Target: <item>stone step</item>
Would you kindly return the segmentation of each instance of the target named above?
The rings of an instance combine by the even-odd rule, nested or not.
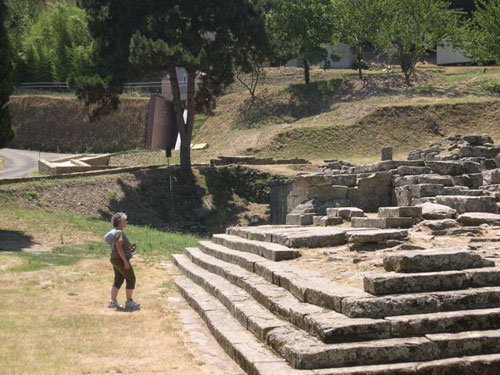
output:
[[[264,306],[284,317],[289,314],[289,320],[296,325],[302,327],[301,318],[306,326],[306,330],[319,337],[322,341],[331,342],[336,341],[335,337],[345,337],[344,331],[353,335],[347,341],[354,341],[368,337],[377,338],[385,337],[386,328],[382,325],[380,320],[372,320],[378,327],[366,327],[367,320],[352,319],[347,322],[345,316],[336,315],[332,312],[314,315],[314,320],[310,317],[303,317],[302,311],[309,312],[313,309],[309,306],[305,308],[296,302],[287,314],[282,312],[287,310],[283,307],[276,308],[277,302],[273,302],[277,292],[279,299],[283,294],[283,289],[274,290],[272,285],[264,287],[265,282],[260,280],[252,284],[253,277],[243,277],[236,267],[226,267],[226,271],[235,274],[225,278],[243,288]],[[500,314],[500,309],[492,310],[466,311],[426,314],[415,316],[402,316],[391,326],[391,335],[398,337],[414,336],[418,334],[500,328],[500,320],[495,320]],[[275,271],[274,277],[269,267],[276,268],[276,264],[266,260],[261,260],[255,255],[237,252],[209,242],[202,241],[199,248],[208,255],[243,268],[251,272],[261,273],[264,280],[270,283],[284,280],[283,275],[288,275],[288,281],[281,284],[295,291],[299,290],[300,279],[294,279],[290,277],[291,267]],[[303,301],[308,294],[299,294],[293,296]],[[338,321],[331,323],[330,318],[335,317]],[[289,298],[283,297],[285,301],[290,302]],[[326,279],[324,285],[329,285]],[[498,321],[498,326],[492,323]],[[280,262],[280,266],[287,265]],[[316,294],[320,291],[316,290]]]
[[[193,264],[183,255],[173,255],[174,260],[186,275],[218,299],[239,322],[257,337],[265,342],[285,359],[292,367],[302,369],[310,369],[359,365],[367,365],[416,361],[426,361],[457,356],[495,353],[500,350],[500,331],[467,332],[452,334],[432,334],[421,337],[397,338],[349,343],[325,344],[316,338],[286,322],[282,321],[263,308],[248,295],[219,276],[210,273]]]
[[[376,229],[356,228],[352,228],[346,230],[347,241],[352,244],[375,243],[383,243],[389,240],[405,240],[408,236],[408,230],[404,229]]]
[[[393,271],[401,273],[433,272],[438,271],[445,271],[469,269],[487,267],[494,267],[494,262],[482,259],[480,255],[473,251],[463,248],[440,248],[435,249],[416,251],[406,251],[384,257],[384,267],[386,271]]]
[[[456,210],[460,214],[468,212],[479,212],[496,213],[496,198],[489,196],[469,196],[457,195],[453,196],[449,195],[437,195],[436,198],[436,203],[448,206]]]
[[[430,334],[423,337],[387,339],[363,342],[336,344],[321,344],[317,346],[307,340],[303,332],[297,330],[289,331],[283,327],[279,327],[268,332],[267,341],[270,346],[278,350],[279,354],[284,356],[288,363],[295,368],[306,369],[384,364],[391,363],[402,363],[412,361],[429,361],[438,359],[459,357],[468,355],[497,354],[500,350],[500,330],[478,331],[444,334]]]
[[[355,217],[351,219],[351,226],[354,228],[378,228],[382,229],[395,228],[410,228],[413,224],[413,218],[409,217],[391,217],[371,218],[359,217]]]
[[[412,206],[407,206],[405,207],[383,207],[379,208],[378,213],[379,218],[393,218],[408,217],[416,219],[422,219],[422,207]]]
[[[463,225],[475,225],[477,226],[482,224],[495,225],[500,225],[500,214],[487,213],[477,212],[467,213],[460,215],[456,220]]]
[[[366,216],[363,210],[359,208],[355,207],[342,207],[338,208],[328,208],[326,209],[326,213],[329,218],[335,218],[339,217],[345,220],[351,220],[351,218],[356,217],[364,217]]]
[[[180,276],[174,278],[175,284],[183,296],[204,321],[214,337],[221,346],[238,364],[248,375],[430,375],[449,375],[457,373],[468,374],[495,375],[500,371],[500,354],[483,355],[422,362],[410,362],[404,363],[311,370],[299,370],[291,368],[285,360],[275,354],[258,340],[232,316],[220,302],[186,277]]]
[[[300,256],[300,252],[282,245],[263,241],[259,241],[249,240],[236,236],[224,234],[214,234],[212,238],[213,242],[227,247],[233,249],[258,255],[270,260],[277,261],[293,259]]]
[[[484,190],[470,189],[458,186],[454,186],[456,187],[445,187],[444,189],[444,193],[440,195],[444,195],[473,196],[483,196],[484,194]]]
[[[178,290],[190,305],[201,317],[212,334],[219,344],[238,365],[246,372],[251,375],[313,375],[312,371],[304,370],[296,370],[291,368],[283,358],[279,357],[258,340],[255,337],[247,328],[241,325],[216,298],[207,293],[204,289],[189,279],[183,276],[174,277],[174,281]]]
[[[262,277],[268,282],[280,287],[288,291],[301,302],[305,302],[333,310],[338,312],[342,312],[342,300],[347,298],[360,297],[367,297],[371,296],[360,289],[338,284],[320,276],[316,273],[301,270],[285,263],[278,263],[267,260],[252,254],[236,251],[208,241],[199,241],[198,248],[206,254],[229,263],[235,264]]]
[[[404,293],[416,293],[430,291],[455,290],[471,288],[477,288],[493,286],[500,286],[500,268],[482,268],[478,269],[469,269],[465,271],[452,271],[405,274],[397,273],[380,273],[364,276],[364,290],[375,295],[382,295]]]
[[[342,245],[346,243],[346,237],[345,230],[339,228],[323,227],[308,227],[286,226],[262,226],[258,227],[231,227],[226,229],[226,234],[229,234],[253,240],[271,242],[294,248],[310,248],[329,247]]]
[[[492,308],[490,309],[465,310],[408,315],[386,317],[385,320],[391,322],[391,334],[395,337],[409,337],[432,333],[459,332],[500,329],[500,308]]]
[[[269,282],[263,278],[251,272],[203,253],[197,248],[186,248],[186,254],[194,264],[210,272],[218,275],[247,292],[260,304],[273,313],[315,336],[324,342],[330,343],[335,342],[360,341],[368,339],[375,339],[386,338],[390,336],[390,323],[383,320],[361,319],[351,319],[340,313],[326,310],[321,307],[300,301],[288,291]]]
[[[318,216],[314,216],[313,219],[313,225],[320,226],[328,226],[339,225],[343,223],[343,219],[342,217],[338,217]]]
[[[342,312],[346,315],[352,318],[365,318],[378,319],[398,315],[429,314],[439,312],[495,308],[500,307],[500,287],[485,287],[483,288],[474,288],[462,290],[413,293],[366,298],[360,298],[344,299],[342,302]]]

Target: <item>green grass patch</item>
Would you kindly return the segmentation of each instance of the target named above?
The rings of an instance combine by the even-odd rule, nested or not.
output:
[[[412,95],[431,95],[436,93],[437,92],[436,87],[432,84],[428,83],[425,83],[418,86],[412,87],[407,89],[407,94]]]
[[[498,96],[500,96],[500,82],[490,81],[485,81],[487,82],[482,82],[480,85],[480,87],[491,95]]]
[[[29,253],[23,252],[14,254],[15,256],[19,257],[23,260],[22,264],[14,266],[8,269],[11,272],[28,272],[37,271],[46,268],[56,266],[68,266],[76,264],[81,258],[73,255],[67,256],[49,253]]]
[[[111,223],[105,220],[76,215],[71,213],[45,211],[40,209],[31,210],[10,206],[2,206],[0,212],[0,223],[10,223],[13,228],[4,229],[14,229],[20,225],[27,227],[26,234],[45,233],[55,233],[63,239],[72,234],[80,232],[94,234],[99,241],[92,241],[79,245],[68,245],[56,247],[54,255],[78,256],[97,256],[109,252],[104,241],[100,242],[106,232],[112,228]],[[171,253],[181,253],[185,247],[194,246],[198,242],[199,238],[193,235],[160,230],[147,226],[127,225],[125,231],[131,242],[136,243],[138,253],[145,255],[167,255]]]

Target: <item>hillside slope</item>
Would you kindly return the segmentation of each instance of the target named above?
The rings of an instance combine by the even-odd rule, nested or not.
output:
[[[312,81],[310,85],[303,85],[303,70],[295,68],[268,68],[257,90],[257,96],[253,103],[244,87],[237,83],[230,87],[225,95],[219,98],[215,112],[204,122],[205,116],[197,116],[193,143],[209,143],[209,149],[192,153],[194,163],[205,162],[221,154],[234,155],[241,154],[278,157],[299,157],[317,161],[324,159],[340,158],[358,162],[370,160],[377,157],[382,146],[389,144],[393,146],[397,157],[401,157],[407,152],[447,135],[459,133],[488,133],[495,137],[500,138],[500,67],[452,67],[420,66],[410,88],[406,87],[403,76],[397,71],[366,71],[364,80],[359,80],[353,70],[327,70],[313,69],[311,73]],[[11,98],[10,106],[17,134],[11,146],[49,151],[78,152],[113,152],[144,148],[148,98],[123,98],[119,110],[93,123],[84,123],[86,109],[72,97],[18,96]],[[143,157],[137,153],[134,157],[143,164],[165,162],[163,154],[149,153]]]
[[[489,133],[495,137],[500,137],[500,97],[497,90],[500,85],[500,69],[495,67],[484,69],[466,67],[460,68],[421,69],[416,75],[413,87],[407,88],[400,73],[369,73],[363,81],[359,80],[349,71],[331,71],[317,76],[318,80],[307,86],[296,81],[296,75],[291,73],[271,71],[259,89],[257,99],[252,103],[247,92],[235,90],[221,98],[213,116],[209,117],[196,134],[195,142],[208,142],[211,148],[197,157],[206,160],[221,153],[232,154],[256,154],[262,156],[287,157],[295,156],[316,160],[331,158],[345,158],[359,161],[375,157],[383,145],[390,144],[394,146],[396,153],[404,153],[447,135],[459,133]],[[273,75],[293,77],[290,84],[277,79]]]

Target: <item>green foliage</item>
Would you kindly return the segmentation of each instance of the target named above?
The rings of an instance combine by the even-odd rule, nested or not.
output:
[[[500,0],[477,0],[477,9],[473,14],[472,20],[466,25],[464,35],[465,42],[464,47],[474,60],[479,61],[487,62],[491,61],[500,62]]]
[[[63,1],[59,1],[55,3],[49,3],[47,10],[42,10],[33,24],[23,35],[21,49],[21,65],[25,71],[22,81],[66,81],[71,74],[82,74],[88,72],[90,64],[90,56],[92,45],[87,26],[87,19],[84,11]]]
[[[492,81],[488,81],[481,84],[480,85],[481,88],[486,91],[490,94],[496,96],[500,96],[500,83],[498,82]]]
[[[437,44],[451,43],[457,35],[460,13],[449,8],[449,2],[442,0],[385,0],[385,7],[387,17],[381,32],[381,38],[386,50],[397,57],[408,86],[410,85],[410,78],[414,71],[417,63],[423,60],[427,53],[435,49]]]
[[[359,78],[362,79],[363,53],[367,47],[377,45],[380,30],[385,19],[385,15],[384,0],[338,0],[336,9],[337,27],[339,31],[341,40],[346,43],[357,57],[357,64],[359,72]]]
[[[25,52],[23,49],[23,39],[36,20],[40,11],[37,0],[6,0],[6,4],[8,10],[7,27],[13,52],[14,77],[14,82],[24,81],[26,77],[30,77],[27,64]]]
[[[9,98],[13,88],[12,85],[12,67],[11,49],[6,27],[5,28],[6,16],[6,7],[3,0],[0,0],[0,148],[1,148],[14,137],[14,132],[11,123],[11,118],[8,107]]]
[[[267,45],[267,37],[262,10],[257,0],[227,0],[214,2],[210,0],[187,1],[183,0],[162,1],[150,0],[82,0],[81,4],[89,18],[89,27],[96,44],[93,60],[95,67],[93,75],[71,77],[70,83],[79,98],[87,105],[95,104],[93,116],[116,109],[125,78],[134,73],[140,76],[149,76],[169,73],[172,88],[178,87],[176,67],[185,67],[188,73],[188,97],[184,103],[177,92],[174,88],[174,105],[181,138],[181,170],[189,179],[191,172],[190,146],[196,102],[199,109],[213,109],[215,96],[221,93],[223,88],[233,82],[235,67],[244,63],[250,51],[258,51]],[[187,120],[183,121],[183,113],[186,108],[188,112]],[[195,78],[198,74],[199,85],[195,91]]]
[[[332,16],[334,13],[332,0],[282,0],[276,2],[268,13],[270,31],[276,41],[274,45],[281,45],[283,50],[282,54],[302,59],[304,64],[305,82],[309,84],[309,64],[318,62],[326,59],[328,55],[325,45],[329,43],[335,44],[334,21]]]

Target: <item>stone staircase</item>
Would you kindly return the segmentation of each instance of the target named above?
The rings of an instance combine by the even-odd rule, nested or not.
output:
[[[364,290],[333,282],[314,272],[302,270],[285,261],[300,256],[300,252],[288,244],[302,244],[311,241],[310,246],[327,243],[343,243],[368,230],[323,228],[279,227],[264,226],[252,228],[228,228],[227,234],[215,235],[212,241],[200,241],[196,248],[187,248],[185,254],[173,256],[174,261],[183,274],[174,281],[184,297],[203,319],[219,343],[248,374],[254,375],[383,375],[496,374],[500,374],[500,268],[495,268],[494,263],[465,248],[451,248],[401,252],[384,257],[384,272],[364,275]],[[380,234],[391,230],[379,230]]]

